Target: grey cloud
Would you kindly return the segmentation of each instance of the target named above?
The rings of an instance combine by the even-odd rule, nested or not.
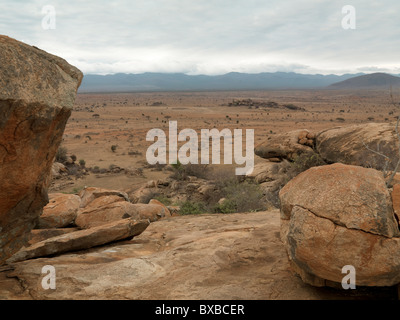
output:
[[[356,8],[357,30],[342,30],[341,25],[343,1],[301,0],[292,1],[264,0],[215,0],[203,1],[155,0],[77,1],[44,0],[24,1],[1,0],[0,8],[0,29],[3,33],[62,56],[79,67],[85,72],[98,73],[130,72],[135,73],[150,71],[200,73],[214,74],[235,71],[248,72],[287,71],[322,73],[339,73],[366,70],[364,66],[370,66],[371,70],[398,70],[399,65],[398,54],[400,47],[398,34],[400,24],[397,19],[400,3],[394,0],[370,1],[352,0],[352,5]],[[43,30],[40,24],[43,17],[40,11],[43,5],[51,4],[57,9],[57,30]]]

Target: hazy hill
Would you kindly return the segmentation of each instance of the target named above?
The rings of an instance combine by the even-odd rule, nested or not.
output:
[[[251,90],[274,89],[296,89],[319,88],[328,86],[336,82],[345,80],[362,74],[346,74],[341,76],[335,75],[312,75],[282,72],[250,74],[244,73],[231,72],[223,75],[212,76],[202,75],[188,75],[181,73],[154,73],[128,74],[122,73],[107,75],[85,75],[81,86],[78,92],[120,92],[143,91],[162,91],[217,90]]]
[[[379,88],[385,88],[389,89],[391,86],[396,87],[400,87],[400,77],[395,76],[384,73],[374,73],[372,74],[362,75],[347,79],[333,84],[329,86],[329,88],[336,89],[361,89],[366,88],[364,89]]]

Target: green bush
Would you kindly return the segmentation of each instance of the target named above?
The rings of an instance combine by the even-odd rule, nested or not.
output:
[[[263,193],[259,185],[252,182],[246,181],[241,182],[233,179],[229,181],[231,182],[226,182],[226,184],[221,191],[221,198],[226,198],[223,202],[215,205],[214,211],[218,213],[250,212],[265,210],[266,206],[263,200]]]
[[[189,201],[185,201],[178,204],[180,208],[179,212],[181,215],[198,214],[205,213],[206,211],[204,204],[200,202],[191,201],[187,200]]]
[[[163,204],[167,206],[171,205],[172,203],[171,199],[170,199],[164,195],[159,195],[154,198],[155,199],[159,201]]]
[[[316,153],[311,155],[306,153],[303,153],[295,158],[293,162],[292,162],[289,170],[288,171],[289,179],[293,178],[302,172],[307,170],[313,167],[319,166],[326,165],[326,162],[322,159],[320,155]]]
[[[226,199],[221,203],[216,205],[215,209],[213,210],[217,213],[232,213],[236,212],[237,209],[235,201],[234,201],[231,199]]]

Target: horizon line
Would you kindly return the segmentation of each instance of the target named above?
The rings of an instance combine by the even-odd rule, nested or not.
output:
[[[293,71],[278,71],[270,72],[272,71],[252,72],[244,72],[232,71],[224,73],[218,74],[193,74],[182,72],[173,72],[151,71],[147,71],[138,73],[128,72],[103,73],[82,73],[85,75],[105,76],[122,74],[120,75],[132,75],[155,74],[162,74],[171,75],[175,74],[191,76],[206,76],[213,77],[222,76],[230,74],[245,74],[249,75],[270,74],[282,73],[289,74],[291,73],[301,75],[324,76],[337,76],[350,75],[354,75],[361,74],[359,75],[378,74],[385,74],[395,76],[399,76],[400,78],[400,73],[392,73],[380,71],[370,72],[359,72],[353,73],[349,72],[345,73],[330,73],[326,74],[320,73],[301,73]]]

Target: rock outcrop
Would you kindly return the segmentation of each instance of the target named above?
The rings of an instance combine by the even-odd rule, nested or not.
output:
[[[85,249],[135,236],[141,233],[150,223],[171,215],[167,207],[157,200],[151,200],[149,204],[132,204],[126,193],[115,190],[91,187],[86,187],[78,195],[57,193],[49,194],[50,202],[45,206],[36,226],[31,232],[29,243],[5,262],[9,263],[14,261],[64,253],[70,251]]]
[[[47,190],[49,179],[54,157],[61,141],[66,123],[71,113],[77,91],[83,76],[79,70],[60,58],[28,45],[5,36],[0,36],[0,107],[2,114],[0,120],[0,179],[2,183],[0,191],[0,264],[17,251],[28,241],[27,237],[48,201]]]
[[[315,145],[316,152],[328,163],[341,163],[374,168],[382,171],[386,164],[385,158],[370,150],[377,151],[387,156],[390,162],[387,166],[387,169],[393,169],[398,160],[399,141],[397,140],[394,123],[365,123],[367,124],[354,125],[346,127],[339,127],[325,130],[316,134]]]
[[[88,187],[80,192],[81,203],[74,224],[81,229],[87,229],[107,223],[130,217],[138,220],[147,219],[151,222],[153,222],[161,218],[171,216],[169,210],[162,204],[157,201],[147,204],[134,204],[130,202],[127,194],[116,190],[110,190],[92,187]]]
[[[390,286],[400,283],[400,237],[399,226],[394,214],[390,193],[386,186],[382,173],[377,170],[340,164],[335,164],[326,166],[314,167],[300,174],[292,180],[280,191],[281,209],[281,237],[284,244],[291,264],[296,273],[307,283],[318,286],[329,284],[329,282],[340,283],[343,277],[342,268],[347,265],[355,266],[356,274],[356,283],[360,286]]]
[[[39,257],[46,256],[90,248],[108,243],[133,237],[138,235],[144,231],[148,226],[150,222],[146,220],[137,221],[131,218],[115,221],[85,230],[81,230],[73,232],[67,233],[38,242],[18,252],[6,261],[9,263],[12,262],[25,260]]]
[[[301,129],[271,136],[266,140],[256,146],[254,151],[256,155],[266,159],[275,158],[293,160],[298,156],[302,154],[309,154],[311,157],[314,153],[314,150],[313,150],[315,135],[307,130]]]
[[[339,163],[361,166],[369,168],[393,170],[398,160],[399,143],[395,131],[396,123],[367,123],[363,124],[352,125],[345,127],[337,127],[328,129],[315,133],[300,129],[279,134],[273,135],[255,147],[255,154],[266,159],[286,159],[293,162],[297,156],[305,154],[311,157],[316,154],[324,161],[328,164]],[[386,159],[382,154],[388,157]]]
[[[280,227],[279,210],[274,211],[236,214],[211,214],[191,216],[182,216],[160,220],[150,224],[144,232],[132,239],[86,250],[56,256],[17,262],[0,271],[0,299],[95,299],[174,300],[183,299],[206,300],[210,299],[223,300],[273,300],[370,299],[396,299],[396,288],[372,288],[352,290],[330,290],[309,286],[292,273],[279,234]],[[56,274],[56,289],[45,290],[41,285],[42,279],[47,275],[40,272],[45,264],[54,266]]]
[[[81,199],[78,195],[70,194],[54,193],[49,195],[49,203],[44,207],[43,212],[39,218],[38,223],[36,227],[40,229],[57,228],[63,228],[73,224],[77,216],[78,212],[81,203]]]

